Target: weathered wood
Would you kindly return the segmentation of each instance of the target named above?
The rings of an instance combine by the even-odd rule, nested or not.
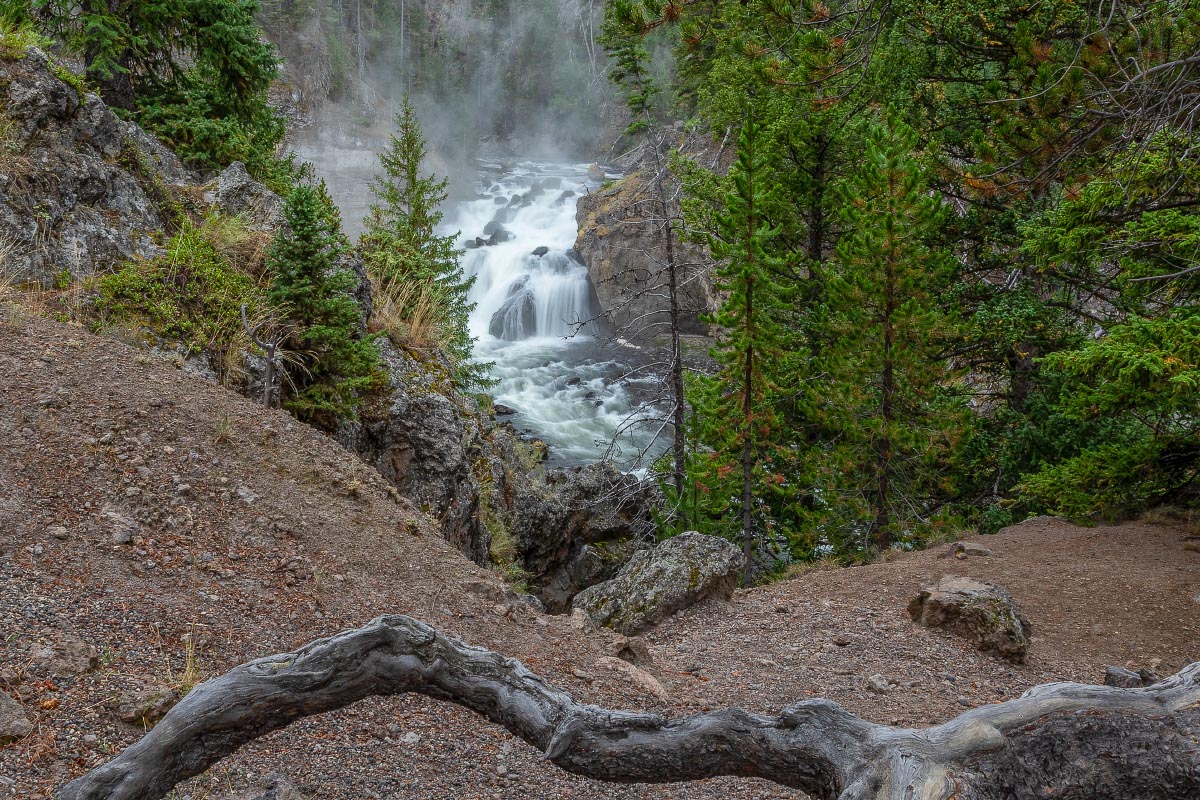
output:
[[[613,711],[579,703],[514,660],[455,641],[409,616],[382,616],[360,628],[307,644],[296,652],[257,659],[198,686],[139,741],[108,763],[60,788],[56,800],[147,800],[164,796],[175,784],[202,771],[246,743],[303,717],[338,709],[368,696],[415,692],[462,705],[501,725],[568,771],[604,781],[662,783],[726,775],[759,777],[808,792],[816,798],[848,800],[919,800],[1044,798],[1112,800],[1200,798],[1200,661],[1150,688],[1126,689],[1065,683],[1040,686],[1016,700],[972,710],[944,724],[921,730],[886,727],[859,719],[829,700],[810,700],[787,707],[775,718],[731,708],[670,721],[659,715]]]

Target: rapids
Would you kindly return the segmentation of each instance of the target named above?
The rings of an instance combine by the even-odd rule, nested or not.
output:
[[[614,457],[619,465],[634,469],[633,456],[653,443],[655,410],[647,401],[657,382],[638,373],[639,351],[609,342],[596,318],[599,310],[587,271],[571,251],[577,232],[575,215],[577,198],[599,186],[589,178],[587,166],[518,161],[508,165],[482,161],[478,193],[449,207],[444,222],[446,233],[459,232],[464,274],[476,277],[469,299],[477,305],[469,318],[476,359],[493,362],[492,376],[499,382],[489,391],[502,413],[511,408],[509,419],[517,429],[549,443],[552,462],[559,465],[585,464],[601,458],[619,430]]]

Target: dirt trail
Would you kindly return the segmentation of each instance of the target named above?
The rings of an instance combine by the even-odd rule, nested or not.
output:
[[[0,750],[0,797],[36,798],[138,738],[139,729],[116,719],[118,701],[136,690],[169,688],[389,612],[410,613],[466,640],[512,655],[590,703],[682,713],[731,703],[767,712],[800,698],[824,695],[873,720],[918,726],[953,716],[967,706],[1009,698],[1038,683],[1066,679],[1098,682],[1106,663],[1157,667],[1164,675],[1200,655],[1200,553],[1184,550],[1185,529],[1143,523],[1085,529],[1054,520],[1034,520],[981,540],[994,554],[959,561],[930,550],[868,567],[815,573],[692,609],[646,635],[668,702],[595,665],[611,649],[611,635],[578,629],[569,618],[540,616],[444,543],[428,520],[353,456],[279,411],[265,411],[160,359],[68,326],[22,318],[0,324],[0,689],[19,699],[35,726],[33,734]],[[766,798],[798,795],[760,781],[719,780],[683,786],[609,786],[572,777],[542,763],[537,752],[459,709],[420,699],[376,700],[275,733],[180,789],[176,797],[216,798],[280,769],[311,798]],[[1015,667],[975,652],[954,638],[913,627],[904,606],[918,588],[949,572],[987,578],[1007,586],[1036,629],[1029,665]],[[79,676],[49,662],[72,640],[95,646],[99,669]],[[883,697],[868,693],[864,680],[877,672],[899,685]],[[196,675],[187,673],[188,638],[195,642]]]

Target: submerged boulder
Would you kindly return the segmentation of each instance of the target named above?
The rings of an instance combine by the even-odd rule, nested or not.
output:
[[[535,301],[532,289],[528,285],[530,276],[522,276],[510,286],[506,300],[493,315],[489,325],[489,333],[496,338],[509,341],[522,339],[537,331],[537,319]]]
[[[979,650],[991,653],[1018,664],[1025,662],[1032,632],[1031,625],[1018,610],[1010,594],[1000,586],[971,578],[946,575],[936,585],[925,587],[908,605],[909,614],[916,623],[929,627],[943,628],[974,643]]]
[[[584,611],[596,626],[605,626],[627,635],[659,623],[674,613],[709,597],[729,598],[745,563],[740,549],[727,540],[691,531],[669,539],[653,548],[636,553],[613,579],[586,589],[574,598],[573,607]]]

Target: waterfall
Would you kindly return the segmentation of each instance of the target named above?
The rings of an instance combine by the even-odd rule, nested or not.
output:
[[[632,365],[641,358],[639,351],[607,343],[594,319],[599,309],[586,269],[571,252],[577,233],[575,214],[577,197],[598,187],[588,176],[588,166],[522,162],[506,166],[482,163],[478,192],[449,209],[444,230],[459,233],[464,274],[476,277],[469,298],[476,306],[469,319],[477,359],[494,362],[493,377],[499,382],[491,391],[500,413],[522,431],[548,441],[555,463],[578,464],[596,460],[616,435],[620,464],[652,443],[654,426],[628,423],[657,416],[648,396],[656,382],[632,372]]]
[[[595,334],[595,326],[587,322],[595,315],[594,296],[586,268],[568,252],[575,239],[575,197],[589,189],[586,168],[558,167],[553,174],[538,165],[526,164],[510,173],[485,176],[476,198],[460,204],[454,224],[460,229],[460,243],[467,249],[463,261],[464,272],[477,278],[469,299],[477,305],[471,319],[471,335],[512,341],[541,337],[566,337],[576,333]]]

